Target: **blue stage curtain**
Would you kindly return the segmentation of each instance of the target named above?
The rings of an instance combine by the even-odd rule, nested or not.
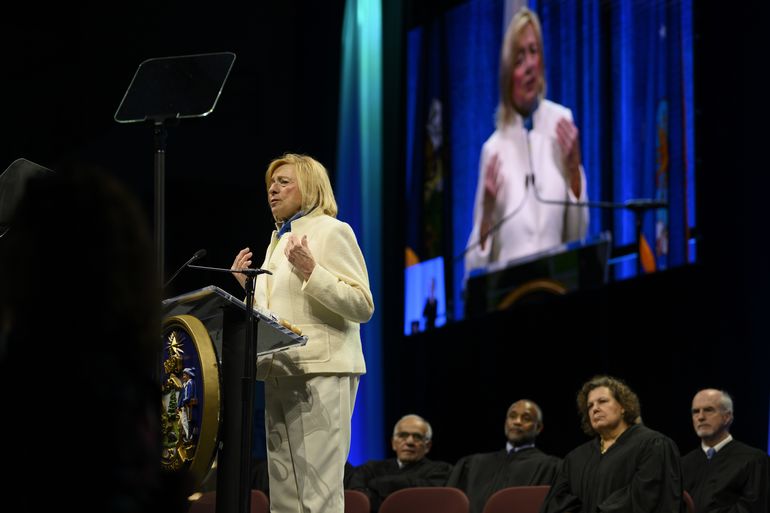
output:
[[[360,383],[353,419],[351,453],[348,461],[358,465],[369,459],[384,458],[383,449],[387,436],[383,425],[382,328],[382,261],[381,257],[382,211],[382,12],[380,0],[347,0],[343,24],[338,143],[338,160],[334,182],[335,192],[339,205],[339,218],[353,226],[366,260],[375,307],[375,314],[371,321],[363,325],[361,331],[367,370]]]
[[[655,265],[658,270],[694,261],[689,249],[690,230],[695,224],[694,141],[694,114],[692,54],[692,1],[587,0],[576,2],[542,0],[529,3],[539,13],[543,25],[548,97],[571,108],[581,132],[581,145],[590,198],[619,202],[634,198],[655,198],[669,201],[669,209],[644,214],[643,235],[655,255]],[[612,215],[592,209],[591,235],[611,228],[616,246],[635,245],[635,216],[627,210],[615,211]],[[630,260],[617,265],[615,278],[634,276],[637,262]]]
[[[429,25],[410,30],[407,42],[407,104],[405,137],[407,176],[407,205],[420,205],[423,186],[424,139],[430,104],[426,90],[432,88],[442,101],[444,126],[444,153],[451,178],[447,180],[444,196],[447,206],[448,217],[444,233],[449,242],[445,244],[445,263],[447,270],[447,320],[461,318],[463,309],[461,285],[464,270],[462,253],[471,229],[474,193],[476,184],[480,149],[484,141],[494,131],[494,114],[498,97],[498,55],[502,32],[502,0],[471,2],[457,6]],[[407,246],[421,248],[420,231],[410,223],[407,229]],[[443,89],[434,87],[438,79],[444,83]]]

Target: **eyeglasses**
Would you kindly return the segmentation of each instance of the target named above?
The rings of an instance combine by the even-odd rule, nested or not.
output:
[[[410,436],[413,438],[414,442],[419,443],[423,442],[427,440],[426,436],[418,432],[408,432],[402,431],[397,433],[393,436],[401,440],[407,440]]]

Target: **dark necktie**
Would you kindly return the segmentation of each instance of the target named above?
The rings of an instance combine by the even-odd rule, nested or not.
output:
[[[716,451],[713,447],[709,447],[706,452],[706,454],[707,460],[711,460],[715,454],[716,452]]]

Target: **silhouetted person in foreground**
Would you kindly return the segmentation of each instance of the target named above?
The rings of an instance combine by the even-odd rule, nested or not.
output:
[[[0,244],[0,400],[8,417],[0,425],[0,436],[6,443],[2,460],[14,477],[2,492],[3,500],[20,511],[51,511],[55,501],[64,500],[79,512],[177,512],[186,510],[187,483],[183,474],[162,474],[160,466],[160,389],[154,377],[160,340],[160,303],[150,235],[137,203],[116,181],[98,171],[61,171],[30,180],[13,216],[11,228]]]

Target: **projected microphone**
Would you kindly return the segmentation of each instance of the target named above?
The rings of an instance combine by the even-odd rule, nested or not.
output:
[[[664,208],[668,208],[668,203],[663,200],[652,199],[646,198],[638,198],[636,199],[632,199],[626,200],[623,204],[624,208],[632,210],[657,209]]]
[[[192,263],[206,256],[207,252],[205,249],[199,249],[190,259],[177,269],[177,270],[168,281],[164,284],[164,288],[168,287],[168,286],[178,275],[182,270],[186,268]]]
[[[527,141],[527,149],[530,172],[526,180],[526,186],[531,185],[534,189],[534,196],[538,202],[546,204],[570,207],[599,208],[610,209],[626,209],[634,211],[640,211],[649,209],[668,208],[668,202],[661,200],[646,198],[636,198],[627,200],[621,203],[617,202],[599,201],[576,201],[547,199],[540,196],[537,187],[535,187],[535,172],[530,141],[530,132],[533,127],[533,118],[531,113],[529,117],[523,118],[523,122],[526,133]]]
[[[591,201],[576,201],[547,199],[540,197],[539,192],[535,184],[535,177],[532,162],[531,148],[528,143],[528,150],[531,175],[531,183],[533,187],[536,200],[541,203],[566,207],[593,208],[609,209],[613,210],[624,209],[629,210],[634,214],[635,222],[636,247],[641,249],[642,229],[642,216],[646,211],[664,208],[668,208],[668,201],[649,198],[633,198],[623,202]],[[641,262],[641,256],[636,261],[637,274],[641,274],[642,269]],[[529,143],[529,132],[527,132],[528,141]]]

